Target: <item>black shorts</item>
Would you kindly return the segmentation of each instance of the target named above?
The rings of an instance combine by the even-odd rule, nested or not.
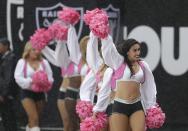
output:
[[[143,108],[141,102],[142,101],[139,101],[135,103],[131,104],[127,104],[116,101],[115,100],[112,108],[112,113],[120,113],[128,116],[129,117],[130,116],[135,112],[139,110],[143,110]]]
[[[79,98],[79,91],[75,89],[76,90],[69,88],[68,87],[65,94],[65,98],[76,100]]]
[[[70,99],[77,100],[79,97],[79,91],[77,89],[71,88],[67,88],[65,89],[62,91],[63,90],[59,90],[58,97],[58,99],[64,100],[65,99]]]
[[[106,111],[107,116],[110,117],[112,114],[112,108],[113,104],[111,103],[110,103],[107,108]]]
[[[66,91],[59,91],[58,94],[58,99],[62,99],[61,100],[65,99]]]
[[[26,99],[24,98],[29,98],[35,101],[35,102],[43,100],[45,100],[45,93],[39,92],[41,93],[32,92],[34,91],[24,90],[22,89],[20,93],[21,100]]]

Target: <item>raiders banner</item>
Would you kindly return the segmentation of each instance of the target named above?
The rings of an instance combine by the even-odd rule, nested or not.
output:
[[[188,11],[188,1],[171,0],[170,2],[162,0],[153,0],[151,1],[141,0],[79,0],[75,1],[71,0],[1,0],[0,9],[0,35],[4,36],[5,35],[9,38],[12,44],[12,48],[19,57],[22,52],[25,43],[37,28],[48,27],[57,17],[57,11],[65,7],[70,7],[75,9],[80,13],[81,19],[86,10],[91,10],[97,7],[103,9],[108,13],[111,30],[111,34],[115,42],[116,42],[122,39],[130,38],[134,38],[143,43],[142,46],[144,52],[142,55],[144,59],[148,62],[154,74],[157,85],[159,103],[163,109],[167,116],[167,123],[172,124],[174,123],[179,124],[188,124],[188,117],[184,114],[188,114],[188,107],[187,103],[188,99],[186,92],[188,92],[187,84],[188,85],[187,77],[188,75],[188,58],[187,60],[188,52],[187,53],[188,45],[187,43],[188,39],[188,21],[187,17]],[[50,93],[49,103],[45,109],[44,115],[46,119],[43,120],[46,125],[56,125],[57,121],[60,123],[58,112],[56,108],[51,109],[51,105],[55,105],[57,96],[58,84]],[[84,23],[82,18],[81,20],[76,26],[76,30],[80,39],[85,35],[89,34],[89,29]],[[55,75],[57,78],[56,83],[60,83],[60,79],[59,76]],[[54,69],[56,75],[58,70]]]
[[[63,5],[63,4],[59,2],[59,3],[56,4],[56,5],[48,7],[37,7],[35,11],[35,16],[37,28],[40,28],[47,27],[53,23],[53,21],[57,19],[57,11],[58,11],[65,7],[69,7],[65,5]],[[80,37],[83,27],[83,19],[80,19],[79,23],[76,26],[77,31],[78,29],[78,38]],[[70,7],[73,8],[78,12],[79,12],[81,18],[83,18],[83,16],[84,12],[83,7]]]
[[[24,0],[2,0],[1,3],[1,30],[6,30],[0,34],[2,35],[0,36],[4,37],[8,37],[11,43],[11,49],[15,48],[14,49],[14,50],[16,53],[16,54],[20,55],[20,52],[22,52],[22,48],[25,46],[22,44],[20,44],[24,41],[23,28],[24,30],[24,25],[23,21],[24,17]],[[13,43],[15,44],[12,44]]]

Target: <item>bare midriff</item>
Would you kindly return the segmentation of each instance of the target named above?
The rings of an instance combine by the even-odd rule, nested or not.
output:
[[[75,76],[73,77],[69,77],[69,87],[78,88],[80,87],[81,81],[81,76]]]
[[[134,81],[118,81],[117,83],[117,87],[116,87],[117,89],[115,94],[115,98],[119,98],[121,99],[130,101],[130,102],[138,98],[139,96],[140,98],[140,83],[138,83]]]
[[[66,88],[69,86],[69,78],[65,77],[64,76],[62,83],[61,82],[61,87]]]
[[[110,95],[110,101],[113,101],[115,96],[115,91],[112,91]]]
[[[81,83],[81,76],[74,76],[72,77],[64,77],[63,79],[63,83],[62,81],[61,87],[67,88],[68,87],[79,88]]]

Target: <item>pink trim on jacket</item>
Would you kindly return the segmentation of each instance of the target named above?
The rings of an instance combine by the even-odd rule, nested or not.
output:
[[[116,85],[116,80],[119,79],[123,76],[126,65],[127,64],[122,63],[124,64],[120,64],[122,65],[116,70],[114,72],[111,79],[111,88],[114,89],[115,89]]]
[[[69,76],[72,76],[74,73],[75,72],[74,67],[75,63],[71,62],[70,63],[67,68],[62,67],[61,70],[61,75],[63,76],[67,76],[65,75]],[[82,66],[82,64],[81,59],[78,65],[77,64],[78,68],[78,73],[80,74]]]
[[[116,70],[114,72],[111,79],[111,88],[114,89],[115,89],[116,85],[116,80],[121,78],[122,76],[123,78],[124,71],[126,67],[126,63],[122,63],[124,64],[120,64],[122,65]],[[140,62],[139,60],[139,64],[142,70],[144,71],[144,65],[141,60]],[[144,76],[142,82],[143,84],[145,80],[145,74],[144,72]]]

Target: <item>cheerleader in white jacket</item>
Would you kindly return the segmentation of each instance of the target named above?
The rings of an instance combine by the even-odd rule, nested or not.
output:
[[[53,83],[53,79],[52,72],[51,68],[48,62],[48,61],[43,58],[42,57],[41,52],[33,48],[30,42],[27,42],[24,49],[23,56],[18,62],[15,71],[14,76],[16,81],[21,88],[21,93],[20,91],[21,98],[21,102],[27,114],[28,118],[28,124],[26,127],[26,131],[40,131],[39,124],[39,119],[40,115],[42,112],[45,102],[45,90],[43,93],[42,89],[40,92],[33,90],[33,83],[34,85],[33,75],[40,71],[44,71],[47,75],[48,79],[51,83]],[[44,83],[47,81],[43,81]]]
[[[113,130],[124,131],[128,129],[130,125],[132,131],[145,131],[145,111],[150,108],[156,104],[156,87],[153,75],[148,65],[144,60],[140,60],[140,43],[133,39],[129,39],[117,45],[117,50],[113,43],[112,39],[109,35],[108,37],[102,40],[102,53],[105,63],[109,66],[114,69],[114,73],[119,70],[119,72],[115,78],[114,77],[115,83],[115,87],[116,91],[112,111],[112,118],[111,129]]]
[[[75,109],[76,101],[78,98],[79,87],[80,87],[82,77],[84,77],[89,71],[89,69],[85,61],[85,52],[86,52],[84,48],[87,44],[88,38],[89,40],[88,36],[84,37],[81,41],[79,46],[77,35],[75,29],[71,24],[68,30],[68,32],[67,45],[65,41],[57,41],[57,43],[55,51],[54,51],[48,47],[45,47],[42,51],[42,52],[47,59],[53,64],[61,68],[62,75],[63,79],[61,86],[59,90],[58,101],[58,107],[63,121],[64,129],[66,131],[77,130],[78,126],[78,119],[76,115],[75,114]]]
[[[82,84],[81,83],[80,94],[80,99],[84,101],[89,101],[94,104],[93,111],[93,117],[96,117],[96,114],[100,112],[106,112],[109,117],[110,117],[111,113],[111,109],[112,105],[111,106],[111,101],[113,101],[113,97],[111,97],[113,93],[113,91],[111,87],[111,79],[113,72],[113,70],[107,66],[105,65],[100,53],[99,54],[99,49],[98,45],[99,45],[98,41],[98,37],[94,36],[92,32],[90,32],[90,39],[87,45],[87,61],[88,65],[91,69],[89,73],[86,76]],[[94,98],[96,91],[97,90],[98,90],[96,103],[94,103]],[[108,130],[108,127],[104,128],[106,129],[100,129],[103,130]]]

